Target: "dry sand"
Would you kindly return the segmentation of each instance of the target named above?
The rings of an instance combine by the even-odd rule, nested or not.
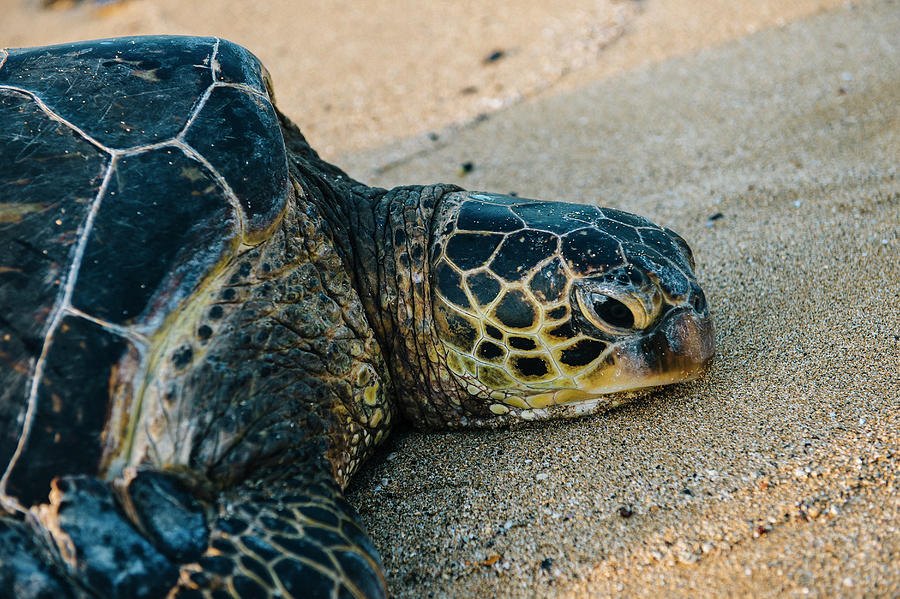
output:
[[[588,419],[495,432],[398,434],[354,483],[350,493],[383,556],[396,597],[815,596],[900,597],[900,172],[900,2],[707,2],[659,0],[634,3],[569,3],[557,15],[500,1],[470,24],[461,16],[419,21],[415,37],[444,49],[406,50],[407,38],[381,39],[366,17],[317,9],[315,25],[288,26],[284,2],[272,1],[242,21],[209,6],[161,0],[134,2],[108,14],[82,9],[39,16],[20,7],[0,24],[0,45],[26,44],[140,31],[218,33],[250,46],[272,69],[280,104],[330,157],[341,155],[352,173],[380,186],[437,180],[526,196],[595,203],[636,211],[675,229],[693,244],[716,324],[719,354],[705,379],[662,391],[636,404]],[[588,33],[590,51],[529,40],[524,28],[542,33],[550,22]],[[408,60],[391,72],[389,52],[345,49],[371,33]],[[508,91],[496,105],[525,100],[473,123],[497,81]],[[373,11],[398,36],[411,4]],[[518,56],[540,56],[560,70],[533,80]],[[320,66],[292,72],[289,65],[307,60],[284,50],[299,43]],[[492,64],[480,61],[497,48],[510,53]],[[429,91],[451,89],[443,103]],[[460,175],[462,162],[473,162],[473,172]],[[516,24],[503,39],[500,22]],[[454,64],[447,48],[467,59]],[[397,89],[381,89],[380,81],[395,82]],[[453,3],[479,12],[475,3]]]
[[[69,0],[61,0],[56,10],[39,10],[40,0],[0,0],[0,47],[28,46],[113,36],[162,33],[221,36],[247,46],[262,59],[275,80],[279,106],[297,121],[314,147],[327,158],[362,148],[373,148],[477,117],[547,90],[563,89],[650,61],[655,61],[842,4],[842,0],[713,0],[496,0],[490,3],[479,0],[393,0],[389,2],[290,0],[134,0],[95,8]],[[495,61],[485,60],[499,50],[504,55]]]

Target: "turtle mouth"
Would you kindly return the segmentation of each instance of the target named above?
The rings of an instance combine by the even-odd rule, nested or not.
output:
[[[642,335],[630,337],[611,345],[604,355],[590,368],[575,378],[575,388],[557,391],[552,403],[574,403],[591,400],[601,396],[690,381],[702,375],[714,354],[714,329],[708,314],[700,313],[690,306],[682,305],[667,312],[656,326]]]

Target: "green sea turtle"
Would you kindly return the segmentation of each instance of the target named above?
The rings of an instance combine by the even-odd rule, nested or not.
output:
[[[636,389],[688,380],[698,375],[713,354],[712,329],[703,293],[695,280],[691,251],[679,235],[637,216],[616,210],[465,191],[451,185],[411,186],[388,190],[366,187],[319,158],[293,124],[274,108],[267,73],[248,51],[223,39],[143,36],[0,52],[0,464],[0,597],[288,597],[377,598],[387,594],[379,556],[341,493],[348,480],[401,416],[420,429],[493,425],[591,412],[622,402]]]

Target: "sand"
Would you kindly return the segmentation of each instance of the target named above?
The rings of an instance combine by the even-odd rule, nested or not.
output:
[[[420,179],[455,180],[468,187],[515,191],[525,196],[600,203],[643,213],[681,232],[695,248],[717,327],[718,357],[705,380],[667,390],[643,402],[599,417],[508,432],[404,436],[393,442],[387,458],[358,480],[352,495],[382,550],[398,597],[435,597],[766,596],[900,596],[900,309],[900,5],[883,1],[812,17],[679,58],[624,73],[562,95],[527,102],[449,136],[444,145],[379,168],[376,160],[357,165],[382,186]],[[457,165],[472,161],[475,170],[460,179]]]
[[[590,3],[592,18],[612,19],[587,57],[572,48],[546,59],[569,68],[532,85],[515,57],[533,51],[528,42],[491,39],[476,48],[441,42],[470,56],[468,66],[443,72],[456,92],[443,104],[427,93],[406,104],[404,94],[372,89],[390,107],[357,104],[341,94],[356,76],[384,76],[362,64],[323,70],[331,110],[283,71],[283,22],[257,33],[259,44],[234,34],[249,23],[214,15],[191,26],[198,9],[162,1],[133,3],[104,16],[82,9],[41,16],[42,25],[11,43],[6,19],[0,27],[0,45],[45,42],[65,30],[65,39],[112,34],[110,23],[147,12],[175,32],[218,32],[249,45],[271,66],[280,103],[313,137],[330,136],[324,152],[372,184],[387,185],[438,180],[525,196],[594,203],[636,211],[678,231],[693,245],[717,330],[718,355],[704,379],[666,389],[624,408],[594,417],[503,431],[396,435],[352,484],[350,493],[383,556],[396,597],[791,596],[900,596],[900,172],[900,2],[891,0],[854,3],[710,3],[666,1]],[[519,92],[486,109],[464,87],[484,89],[496,80]],[[410,90],[423,81],[411,59],[389,77]],[[333,38],[358,42],[360,34],[342,14],[331,24]],[[425,41],[456,35],[450,20],[423,24]],[[498,2],[484,29],[508,17],[513,2]],[[535,5],[523,26],[554,18]],[[305,40],[314,48],[327,35],[314,26]],[[511,53],[493,62],[481,62],[497,48]],[[442,53],[417,55],[442,66]],[[458,168],[465,161],[475,166],[467,175]],[[488,70],[508,65],[502,76]],[[273,0],[268,11],[285,9]]]
[[[134,0],[94,7],[71,0],[59,0],[57,10],[39,10],[42,0],[0,0],[0,47],[30,46],[104,37],[159,33],[221,36],[247,46],[262,59],[275,80],[279,107],[296,120],[317,150],[330,159],[363,148],[375,148],[479,117],[536,95],[571,87],[645,63],[716,43],[841,4],[842,0],[756,0],[750,4],[737,0],[555,0],[551,3],[541,0],[468,0],[371,2],[295,0]]]

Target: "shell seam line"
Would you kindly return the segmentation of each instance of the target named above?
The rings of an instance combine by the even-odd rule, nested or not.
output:
[[[190,145],[179,138],[175,138],[171,143],[182,150],[187,156],[195,160],[204,166],[212,175],[216,181],[222,188],[228,200],[232,205],[240,224],[241,243],[246,238],[246,224],[244,214],[239,199],[231,187],[222,175],[213,167],[211,163]]]
[[[216,79],[217,67],[216,59],[220,42],[220,38],[216,39],[210,58],[210,70],[212,82],[204,91],[197,103],[193,108],[189,117],[182,129],[173,139],[171,143],[179,148],[191,158],[201,163],[212,175],[222,188],[234,209],[240,225],[241,241],[246,237],[246,224],[242,208],[239,199],[225,179],[202,155],[185,141],[186,134],[205,106],[214,88],[218,86]]]
[[[29,90],[19,87],[0,84],[0,90],[7,90],[20,93],[32,99],[44,113],[48,115],[51,119],[63,124],[71,129],[84,139],[102,151],[112,156],[123,156],[132,155],[169,146],[177,146],[186,145],[182,139],[204,106],[211,92],[214,87],[231,87],[243,90],[265,98],[263,94],[252,88],[239,84],[216,83],[207,88],[196,106],[192,109],[191,114],[179,133],[167,140],[124,148],[115,148],[107,147],[80,128],[55,112],[42,101],[39,97]]]
[[[220,71],[219,64],[217,59],[219,48],[221,42],[221,38],[215,37],[215,41],[210,57],[210,70],[211,74],[212,84],[215,84],[217,80],[217,75]]]
[[[83,138],[90,143],[108,154],[115,155],[118,151],[104,145],[73,123],[64,118],[53,110],[38,96],[33,92],[26,89],[15,86],[5,85],[0,85],[0,90],[7,90],[17,92],[30,97],[38,106],[38,107],[52,119],[65,125],[77,133]]]
[[[181,140],[183,139],[205,105],[216,83],[212,83],[206,88],[200,98],[192,109],[190,114],[185,124],[179,132],[174,138],[176,140]]]
[[[221,88],[231,88],[240,90],[257,96],[265,100],[266,102],[271,103],[271,100],[267,94],[258,90],[247,84],[228,82],[223,82],[219,81],[214,83],[212,87]]]
[[[239,89],[244,91],[249,92],[261,97],[267,101],[271,102],[267,92],[254,89],[253,87],[245,84],[219,81],[217,77],[221,72],[221,66],[217,59],[220,44],[222,40],[221,38],[213,38],[216,39],[210,59],[210,67],[212,79],[212,87],[230,87]]]
[[[41,353],[35,365],[26,402],[25,420],[15,451],[0,481],[0,504],[9,511],[27,511],[16,499],[8,497],[6,490],[9,478],[19,459],[29,438],[37,406],[38,390],[53,337],[70,304],[76,282],[93,224],[109,184],[118,158],[114,155],[110,160],[103,180],[83,224],[83,228],[69,269],[69,276],[62,291],[62,296],[57,303],[49,327],[44,337]]]
[[[131,329],[88,314],[79,309],[70,305],[62,307],[64,311],[75,316],[77,316],[93,323],[113,333],[130,340],[135,343],[149,345],[150,341],[147,337],[136,332]]]

